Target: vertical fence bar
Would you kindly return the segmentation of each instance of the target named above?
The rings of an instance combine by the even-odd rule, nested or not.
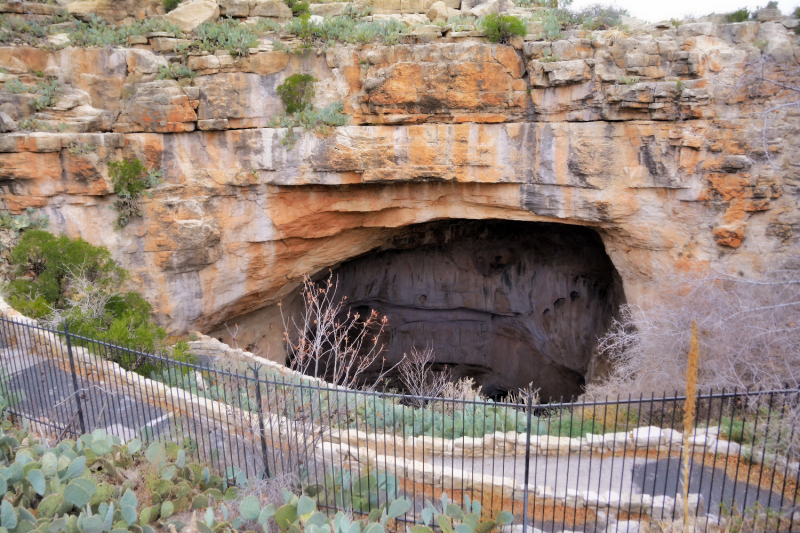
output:
[[[527,519],[528,507],[529,489],[530,451],[532,412],[532,394],[529,394],[526,403],[526,415],[527,419],[526,434],[525,464],[524,473],[523,506],[523,533],[527,532]],[[533,522],[535,517],[531,517]]]
[[[81,434],[86,434],[86,428],[82,407],[77,376],[75,368],[73,351],[68,326],[68,322],[65,320],[63,324],[65,338],[67,346],[70,368],[72,376],[73,388],[75,396],[78,416],[80,422]]]
[[[260,385],[260,365],[254,365],[253,370],[255,378],[255,394],[257,407],[258,419],[264,469],[264,473],[267,478],[272,477],[269,470],[267,448],[265,431],[262,404]]]

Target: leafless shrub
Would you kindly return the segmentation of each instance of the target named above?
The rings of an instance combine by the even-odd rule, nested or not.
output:
[[[51,313],[41,322],[46,326],[56,329],[62,325],[66,314],[81,316],[83,320],[92,321],[101,320],[107,313],[107,306],[110,300],[120,293],[116,289],[101,285],[91,278],[82,267],[76,270],[69,269],[64,284],[68,287],[65,298],[65,304],[62,309],[51,307]]]
[[[454,382],[448,382],[440,396],[445,400],[459,400],[462,402],[452,402],[442,401],[441,410],[446,413],[451,413],[455,410],[463,410],[464,402],[475,401],[483,401],[486,399],[481,393],[481,386],[475,382],[472,377],[463,377]]]
[[[661,298],[656,302],[648,301],[622,307],[620,317],[599,343],[600,350],[612,362],[612,373],[601,382],[587,387],[587,394],[592,397],[621,394],[671,393],[685,388],[686,368],[693,320],[697,322],[699,332],[700,364],[697,386],[700,391],[755,387],[769,389],[797,388],[800,383],[800,276],[794,272],[775,272],[768,280],[754,281],[723,274],[695,277],[664,276],[661,280]]]
[[[540,402],[540,388],[535,388],[533,382],[530,382],[525,388],[519,388],[515,391],[509,391],[505,398],[502,401],[509,404],[526,404],[530,400],[532,405],[538,405]]]
[[[431,371],[431,367],[435,360],[433,346],[429,346],[420,352],[416,347],[412,347],[410,356],[405,354],[398,367],[400,378],[405,387],[407,394],[416,397],[408,400],[415,406],[421,408],[425,403],[424,397],[439,397],[450,383],[450,373],[448,369],[437,372]]]
[[[349,387],[360,386],[367,390],[373,390],[398,364],[385,369],[385,358],[381,357],[386,345],[379,344],[379,339],[387,324],[387,317],[380,317],[373,309],[367,317],[347,307],[346,296],[341,297],[337,295],[338,282],[331,271],[326,281],[318,284],[305,275],[302,288],[303,310],[299,320],[282,314],[284,330],[284,341],[292,368],[307,375],[323,379],[333,384]],[[379,365],[379,371],[369,375],[376,376],[371,384],[359,380],[363,373]]]

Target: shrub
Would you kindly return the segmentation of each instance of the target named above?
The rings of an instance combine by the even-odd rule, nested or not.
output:
[[[657,302],[644,301],[637,305],[624,306],[618,319],[599,343],[599,348],[612,364],[612,372],[604,382],[588,386],[587,390],[598,395],[622,393],[641,394],[669,392],[685,388],[686,355],[689,350],[692,322],[696,320],[700,333],[700,363],[698,385],[699,391],[753,387],[769,389],[796,388],[800,383],[800,279],[790,273],[777,271],[770,279],[755,281],[727,275],[711,275],[707,277],[680,277],[662,276],[662,298]]]
[[[304,110],[293,115],[284,115],[273,122],[272,127],[278,127],[287,128],[287,134],[281,141],[283,145],[292,147],[296,143],[297,138],[293,130],[296,127],[302,127],[308,130],[315,131],[323,135],[327,135],[329,126],[344,126],[347,122],[347,116],[342,113],[344,106],[340,101],[326,106],[321,110],[317,110],[310,108]]]
[[[176,8],[177,8],[181,1],[182,0],[163,0],[162,4],[164,8],[168,13]]]
[[[296,0],[286,0],[288,6],[292,11],[294,17],[303,18],[309,18],[310,16],[309,3]]]
[[[287,77],[285,81],[278,86],[276,90],[286,109],[286,113],[293,114],[309,109],[314,95],[314,83],[318,80],[309,74],[302,74],[298,73]]]
[[[9,260],[18,277],[26,275],[33,279],[17,279],[11,283],[12,290],[20,297],[25,296],[34,299],[41,296],[48,305],[59,307],[65,303],[68,288],[68,277],[72,274],[80,273],[96,285],[105,289],[119,285],[126,277],[124,270],[117,266],[107,249],[94,246],[81,239],[72,240],[63,235],[58,237],[46,231],[40,230],[30,230],[25,232],[19,243],[10,253]]]
[[[527,26],[522,20],[514,16],[495,14],[490,14],[482,19],[479,24],[482,29],[486,34],[488,41],[495,43],[506,43],[514,36],[523,36],[527,34]]]
[[[22,215],[12,215],[6,212],[0,212],[0,228],[11,230],[12,238],[16,238],[20,233],[26,230],[45,229],[49,224],[49,218],[45,215],[41,215],[35,210],[29,207]]]
[[[347,14],[343,16],[325,18],[322,24],[313,24],[307,19],[293,19],[285,25],[284,30],[289,33],[296,35],[303,43],[304,47],[309,47],[319,44],[326,45],[334,42],[357,43],[367,44],[376,40],[389,45],[398,43],[400,35],[408,31],[407,26],[394,18],[380,21],[359,21],[353,16]]]
[[[732,23],[736,23],[743,22],[749,19],[750,15],[749,11],[746,7],[737,10],[727,15],[726,18],[727,22]]]
[[[563,24],[553,9],[544,15],[542,19],[543,31],[549,40],[554,40],[560,37]]]
[[[133,216],[141,216],[138,204],[138,198],[147,190],[160,184],[160,171],[148,171],[142,162],[137,159],[128,160],[109,163],[109,173],[118,198],[114,205],[114,209],[118,211],[117,227],[122,228],[127,226]]]
[[[26,86],[17,79],[13,79],[5,83],[5,89],[9,92],[13,94],[19,94],[24,92],[28,92],[28,87]]]
[[[159,69],[158,79],[170,79],[174,80],[187,78],[193,80],[196,75],[196,73],[185,65],[181,64],[170,63],[168,66],[160,66]]]
[[[95,15],[90,15],[89,22],[83,22],[75,19],[75,28],[67,30],[72,44],[78,47],[90,47],[127,46],[128,36],[142,35],[152,32],[165,32],[170,33],[176,38],[181,36],[181,29],[176,25],[166,20],[147,18],[128,25],[110,25]]]
[[[40,82],[37,86],[34,91],[37,97],[30,102],[37,111],[55,105],[61,92],[58,80],[55,79],[49,82]]]
[[[622,22],[622,16],[628,15],[628,11],[612,6],[605,6],[600,4],[596,4],[578,11],[575,15],[578,23],[582,24],[583,29],[592,31],[599,30],[605,30],[615,26],[619,26]]]
[[[267,30],[267,26],[263,25],[252,26],[240,23],[229,17],[218,21],[208,22],[201,25],[194,32],[199,42],[199,49],[211,52],[223,49],[228,51],[234,56],[247,56],[250,48],[255,48],[260,44],[259,33]]]
[[[24,314],[44,321],[54,327],[59,327],[64,320],[69,320],[72,332],[102,339],[113,343],[134,346],[151,351],[158,350],[165,336],[164,330],[156,326],[151,317],[151,306],[138,293],[121,291],[120,287],[128,277],[127,272],[117,265],[106,248],[94,246],[80,238],[72,240],[65,236],[56,236],[41,230],[27,230],[8,258],[18,277],[9,284],[11,305]],[[134,364],[127,364],[125,368],[132,368]]]

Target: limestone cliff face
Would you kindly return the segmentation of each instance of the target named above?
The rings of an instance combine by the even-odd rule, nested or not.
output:
[[[790,101],[784,85],[797,85],[798,38],[778,22],[737,24],[687,23],[676,29],[655,28],[613,41],[574,31],[562,41],[490,45],[473,38],[389,47],[340,47],[305,57],[264,50],[236,60],[224,55],[189,56],[188,63],[200,74],[189,86],[154,78],[166,57],[147,49],[77,50],[0,49],[0,65],[22,78],[39,69],[57,75],[75,96],[62,106],[36,114],[40,120],[66,124],[67,132],[0,134],[0,195],[5,209],[15,212],[31,207],[45,209],[55,230],[110,247],[173,333],[194,328],[223,335],[225,320],[251,325],[248,343],[273,338],[263,317],[276,315],[272,305],[296,291],[302,274],[318,272],[385,245],[410,225],[449,219],[488,219],[580,225],[595,229],[622,282],[625,298],[659,297],[657,274],[661,271],[718,268],[755,277],[772,268],[797,268],[800,188],[800,127],[796,107],[782,107],[770,112],[766,127],[760,111]],[[291,150],[281,143],[286,131],[267,127],[283,107],[274,88],[295,72],[309,72],[319,79],[316,106],[342,100],[351,123],[323,134],[305,131]],[[113,190],[108,177],[108,162],[134,156],[163,171],[164,183],[142,201],[144,215],[123,230],[113,231]],[[9,100],[0,108],[23,119],[34,111]],[[81,155],[69,151],[70,142],[90,143],[96,149]],[[766,82],[747,65],[763,61]]]

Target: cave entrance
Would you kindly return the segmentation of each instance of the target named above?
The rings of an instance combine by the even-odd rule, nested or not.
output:
[[[374,309],[390,321],[385,336],[387,363],[393,364],[413,347],[433,346],[436,367],[447,366],[454,378],[473,377],[488,397],[499,397],[531,383],[540,390],[542,400],[580,394],[584,384],[602,374],[605,365],[597,353],[597,338],[607,331],[625,297],[620,279],[597,232],[586,227],[534,222],[450,220],[404,227],[383,247],[351,259],[332,269],[339,282],[339,294],[346,295],[353,308]]]

